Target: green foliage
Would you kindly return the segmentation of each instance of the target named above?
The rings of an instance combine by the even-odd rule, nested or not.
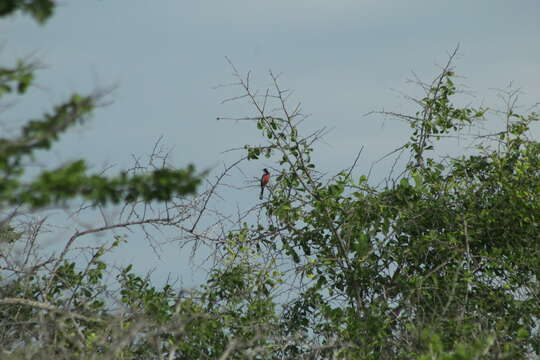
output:
[[[5,225],[0,228],[0,250],[3,243],[12,243],[20,239],[23,234],[24,233],[16,231],[13,227],[8,225]]]
[[[165,169],[157,170],[150,174],[130,176],[125,172],[116,177],[109,178],[98,175],[87,175],[85,161],[79,160],[61,168],[51,171],[44,171],[33,183],[18,186],[18,190],[11,194],[7,194],[6,202],[13,204],[27,204],[34,208],[38,208],[53,204],[61,204],[77,195],[96,204],[104,205],[108,203],[133,202],[138,200],[151,201],[167,201],[173,197],[193,193],[200,181],[196,176],[194,167],[190,166],[181,170],[173,170]]]
[[[183,234],[191,234],[196,241],[208,240],[216,250],[206,283],[194,290],[178,290],[169,282],[159,288],[128,266],[116,272],[112,282],[105,277],[112,273],[103,255],[120,245],[120,236],[108,247],[90,248],[90,257],[83,261],[67,257],[67,251],[80,232],[71,237],[61,255],[39,260],[31,267],[26,265],[37,241],[40,228],[23,230],[3,221],[0,231],[1,288],[0,293],[0,339],[2,358],[153,359],[203,359],[207,358],[262,359],[305,358],[418,360],[527,359],[539,357],[540,301],[540,143],[527,137],[532,123],[538,120],[537,113],[522,115],[508,108],[504,131],[472,138],[475,149],[453,156],[438,153],[438,141],[495,114],[486,108],[456,106],[455,74],[449,63],[431,84],[424,84],[425,96],[416,101],[420,109],[412,115],[396,115],[411,125],[411,136],[401,148],[410,151],[410,160],[398,176],[389,177],[383,186],[372,186],[366,174],[357,174],[353,167],[326,177],[313,159],[314,145],[322,132],[302,135],[300,110],[288,111],[285,93],[273,75],[276,92],[262,97],[250,89],[248,80],[239,82],[259,115],[254,120],[265,144],[246,145],[247,160],[276,159],[267,201],[240,215],[236,223],[231,215],[201,234],[195,232],[200,220],[207,212],[212,191],[193,201],[203,209],[181,203],[182,215],[175,223]],[[70,128],[87,120],[99,97],[75,95],[41,118],[27,122],[18,136],[0,139],[0,210],[38,209],[53,205],[69,205],[69,199],[82,198],[95,205],[163,202],[194,193],[200,180],[192,166],[182,170],[163,169],[136,174],[126,172],[110,177],[89,173],[83,159],[55,169],[47,169],[30,180],[24,170],[37,150],[47,150]],[[12,68],[0,68],[0,95],[24,95],[33,81],[35,66],[20,61]],[[22,10],[42,22],[52,13],[54,2],[35,1],[0,1],[0,16]],[[9,256],[23,248],[22,267]],[[103,228],[128,227],[130,222]],[[269,108],[282,110],[267,114]]]
[[[115,176],[90,173],[84,159],[76,160],[55,169],[44,169],[33,177],[27,171],[37,152],[50,149],[63,133],[87,121],[103,95],[98,93],[90,95],[73,94],[67,100],[39,118],[27,121],[16,135],[0,137],[0,277],[2,285],[0,292],[0,357],[12,359],[33,358],[85,359],[140,358],[140,353],[152,354],[153,347],[147,349],[148,341],[135,341],[126,349],[116,347],[110,340],[120,341],[131,334],[132,329],[121,315],[114,311],[108,293],[110,285],[106,278],[107,264],[103,259],[104,254],[119,246],[121,238],[117,236],[110,246],[90,248],[90,258],[71,257],[70,249],[75,239],[86,233],[76,231],[60,254],[41,252],[44,219],[36,221],[26,215],[51,206],[70,206],[70,200],[78,198],[89,202],[92,206],[114,204],[156,203],[175,200],[194,194],[202,178],[191,164],[183,169],[158,168],[152,171],[122,172]],[[155,327],[173,319],[169,298],[173,290],[169,287],[158,291],[124,271],[119,278],[122,285],[123,302],[141,328],[141,335],[147,329],[150,338],[156,333]],[[10,95],[24,97],[32,86],[37,65],[20,59],[12,67],[0,67],[0,100]],[[14,14],[18,11],[31,15],[38,23],[44,23],[53,13],[56,2],[47,0],[0,0],[0,17]],[[146,224],[148,219],[139,220],[109,227],[128,227],[133,223]],[[160,330],[161,334],[171,341],[178,333]],[[138,311],[143,311],[149,319],[144,322],[137,318]],[[155,221],[165,224],[172,222],[168,215]],[[193,309],[186,305],[187,316],[193,316]],[[75,252],[79,255],[88,253],[86,248]],[[105,229],[87,231],[91,234]]]
[[[44,115],[42,119],[32,120],[22,127],[20,135],[14,138],[0,138],[0,209],[13,205],[27,205],[33,209],[45,207],[50,205],[65,204],[68,200],[79,196],[96,204],[104,205],[108,203],[131,202],[139,200],[150,201],[168,201],[174,196],[180,196],[194,193],[197,186],[201,181],[192,165],[180,170],[160,169],[145,175],[132,176],[125,172],[116,177],[111,178],[101,175],[89,175],[84,160],[79,160],[53,170],[45,170],[32,182],[22,181],[28,162],[36,151],[50,149],[54,142],[58,140],[60,135],[74,126],[85,122],[95,107],[100,96],[83,96],[75,94],[66,102],[54,108],[53,112]],[[14,69],[0,68],[0,96],[16,87],[20,94],[25,93],[33,78],[33,66],[20,61]]]
[[[455,91],[450,70],[444,72],[420,103],[423,109],[410,118],[413,134],[404,148],[411,150],[411,159],[400,176],[388,180],[385,186],[373,187],[364,174],[357,178],[351,168],[325,180],[311,157],[313,137],[302,137],[293,117],[260,116],[256,124],[269,144],[246,147],[248,161],[276,155],[281,171],[274,172],[269,199],[263,205],[264,221],[230,230],[219,242],[223,255],[210,270],[207,282],[191,292],[175,290],[171,283],[159,288],[127,267],[117,275],[122,312],[118,313],[109,306],[104,276],[107,265],[101,258],[105,250],[97,250],[84,268],[79,268],[74,261],[64,261],[52,272],[17,278],[2,291],[8,305],[2,315],[23,322],[40,317],[38,325],[26,326],[22,349],[17,325],[4,326],[2,334],[13,354],[36,347],[45,323],[54,339],[42,354],[52,354],[60,346],[65,357],[148,359],[166,357],[179,359],[228,358],[447,359],[523,359],[537,355],[540,306],[537,300],[540,289],[539,279],[540,143],[526,137],[531,124],[539,119],[535,113],[526,116],[509,112],[505,131],[481,139],[475,151],[440,160],[426,155],[428,150],[435,150],[440,135],[458,133],[464,124],[472,126],[487,114],[484,109],[460,108],[451,103]],[[20,138],[38,145],[25,147],[5,139],[5,190],[1,193],[4,206],[23,204],[36,208],[65,202],[77,195],[98,204],[128,203],[137,199],[165,201],[194,190],[194,183],[178,181],[193,176],[193,167],[179,172],[163,170],[149,174],[109,177],[87,175],[84,161],[78,161],[56,170],[43,172],[30,183],[21,183],[22,160],[38,147],[47,148],[51,144],[34,140],[45,135],[51,141],[57,136],[43,123],[54,124],[51,116],[25,130]],[[17,230],[5,227],[6,244],[19,239]],[[21,303],[21,299],[35,299],[41,303]],[[51,310],[43,317],[43,309]]]
[[[494,341],[494,336],[489,336],[482,339],[475,339],[471,344],[457,344],[455,349],[446,351],[439,335],[433,333],[426,329],[422,333],[422,338],[426,348],[426,353],[418,357],[419,360],[474,360],[479,359],[488,352]]]
[[[33,73],[35,65],[27,63],[19,60],[14,68],[0,68],[0,98],[15,91],[20,95],[24,94],[32,83],[34,77]]]
[[[43,24],[47,19],[51,17],[54,11],[55,5],[54,0],[0,0],[0,17],[10,15],[18,11],[31,15],[38,23]]]
[[[486,109],[460,108],[451,101],[457,90],[452,79],[456,75],[447,68],[427,88],[426,96],[418,102],[421,108],[414,116],[400,115],[411,123],[412,136],[404,148],[411,150],[412,159],[401,176],[382,188],[370,187],[363,175],[358,183],[351,176],[351,172],[341,172],[325,183],[318,176],[310,156],[310,138],[298,139],[294,115],[274,125],[262,113],[257,125],[270,144],[263,146],[277,153],[282,170],[274,182],[271,199],[264,204],[273,229],[287,229],[275,235],[292,263],[298,264],[309,286],[304,286],[285,312],[286,328],[290,331],[311,332],[311,338],[328,344],[339,339],[341,351],[328,350],[325,356],[366,359],[454,359],[525,358],[537,350],[540,307],[538,303],[540,256],[539,238],[540,208],[540,144],[526,137],[531,123],[539,119],[535,113],[525,116],[509,111],[507,129],[495,136],[485,137],[477,151],[451,159],[438,161],[425,155],[428,150],[433,150],[440,137],[458,132],[466,125],[473,126],[486,116]],[[433,330],[433,336],[423,336],[422,328]],[[249,153],[254,148],[248,148],[248,159],[258,159]]]

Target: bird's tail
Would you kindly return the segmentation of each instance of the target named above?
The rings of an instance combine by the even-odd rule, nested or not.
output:
[[[259,197],[261,201],[263,198],[264,187],[261,187],[260,197]]]

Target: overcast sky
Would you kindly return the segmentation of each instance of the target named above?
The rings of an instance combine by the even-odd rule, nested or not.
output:
[[[84,156],[99,170],[108,162],[125,168],[131,164],[130,154],[141,155],[149,153],[156,139],[163,135],[163,144],[173,148],[171,159],[178,167],[192,162],[202,169],[215,168],[239,155],[220,153],[227,149],[261,141],[253,127],[244,122],[215,121],[217,116],[250,116],[250,108],[239,103],[220,104],[221,100],[238,93],[235,89],[215,87],[234,81],[226,56],[243,72],[252,70],[255,85],[263,88],[269,85],[268,69],[282,74],[282,86],[295,90],[295,98],[310,116],[305,129],[333,128],[316,152],[321,168],[332,170],[348,166],[363,145],[364,151],[359,163],[361,172],[382,156],[400,145],[407,136],[404,125],[364,114],[373,110],[409,111],[415,109],[398,93],[419,94],[408,82],[413,72],[428,81],[447,60],[447,54],[460,44],[459,56],[455,62],[457,73],[474,96],[469,99],[475,105],[498,105],[495,88],[504,88],[511,82],[523,91],[521,103],[526,106],[540,101],[540,0],[504,0],[418,0],[274,1],[102,0],[64,0],[46,25],[39,26],[26,16],[0,20],[0,59],[3,65],[30,53],[48,66],[38,74],[37,87],[26,100],[2,115],[2,121],[19,123],[47,111],[74,91],[89,92],[97,87],[119,85],[110,98],[114,104],[97,111],[91,123],[66,135],[46,159],[53,164]],[[179,250],[165,252],[161,260],[149,261],[145,253],[149,250],[140,239],[122,248],[122,261],[133,262],[142,269],[157,267],[159,276],[169,273],[179,274],[188,285],[194,278],[188,274],[184,254]],[[253,188],[230,195],[229,204],[242,206],[257,200],[257,190]],[[245,167],[247,178],[230,179],[245,185],[249,177],[258,177],[261,168],[275,166],[270,159]]]

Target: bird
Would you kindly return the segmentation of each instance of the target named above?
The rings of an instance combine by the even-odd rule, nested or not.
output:
[[[260,185],[261,186],[260,199],[261,201],[263,198],[263,194],[265,186],[266,187],[270,180],[270,175],[269,171],[265,168],[264,170],[263,168],[263,174],[261,178]]]

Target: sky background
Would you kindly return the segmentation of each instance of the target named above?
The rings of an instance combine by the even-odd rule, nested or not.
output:
[[[14,59],[31,55],[47,66],[39,72],[35,89],[14,107],[0,114],[4,130],[38,116],[74,92],[90,92],[100,87],[117,86],[109,98],[113,104],[97,110],[91,122],[66,134],[50,154],[42,154],[40,161],[52,166],[84,156],[98,170],[111,163],[119,169],[132,166],[132,155],[143,156],[151,152],[154,142],[163,135],[162,145],[172,148],[170,161],[178,168],[192,162],[200,169],[217,169],[239,157],[239,153],[222,153],[228,149],[262,142],[253,125],[243,122],[215,121],[218,116],[239,117],[253,115],[252,109],[243,102],[221,104],[222,100],[242,93],[237,89],[218,85],[234,82],[227,56],[242,73],[251,71],[255,87],[264,89],[270,85],[268,70],[281,74],[282,87],[296,90],[291,103],[301,101],[304,113],[311,114],[304,127],[307,132],[324,126],[333,129],[317,149],[316,158],[322,170],[334,171],[349,166],[360,148],[365,147],[359,162],[359,174],[366,173],[372,163],[400,145],[408,138],[405,124],[365,114],[374,110],[413,112],[415,107],[400,94],[420,95],[419,89],[407,82],[413,72],[426,81],[432,78],[458,43],[460,47],[455,64],[461,82],[471,94],[462,100],[474,105],[503,106],[495,91],[509,85],[522,90],[520,103],[526,108],[540,101],[540,0],[423,1],[419,0],[274,1],[102,0],[63,0],[45,26],[40,26],[28,17],[20,16],[0,20],[0,60],[2,64],[12,63]],[[132,262],[141,272],[155,267],[154,277],[179,276],[186,286],[196,283],[202,278],[187,262],[188,254],[173,244],[164,248],[159,259],[148,255],[150,249],[141,237],[136,236],[121,248],[116,259],[119,264]],[[231,209],[254,205],[259,191],[252,187],[226,194],[220,206]],[[230,182],[245,186],[258,177],[262,168],[275,166],[276,162],[267,159],[247,164]],[[384,177],[390,165],[382,163],[376,170]],[[503,124],[495,118],[492,126]],[[460,147],[459,142],[447,146]]]

